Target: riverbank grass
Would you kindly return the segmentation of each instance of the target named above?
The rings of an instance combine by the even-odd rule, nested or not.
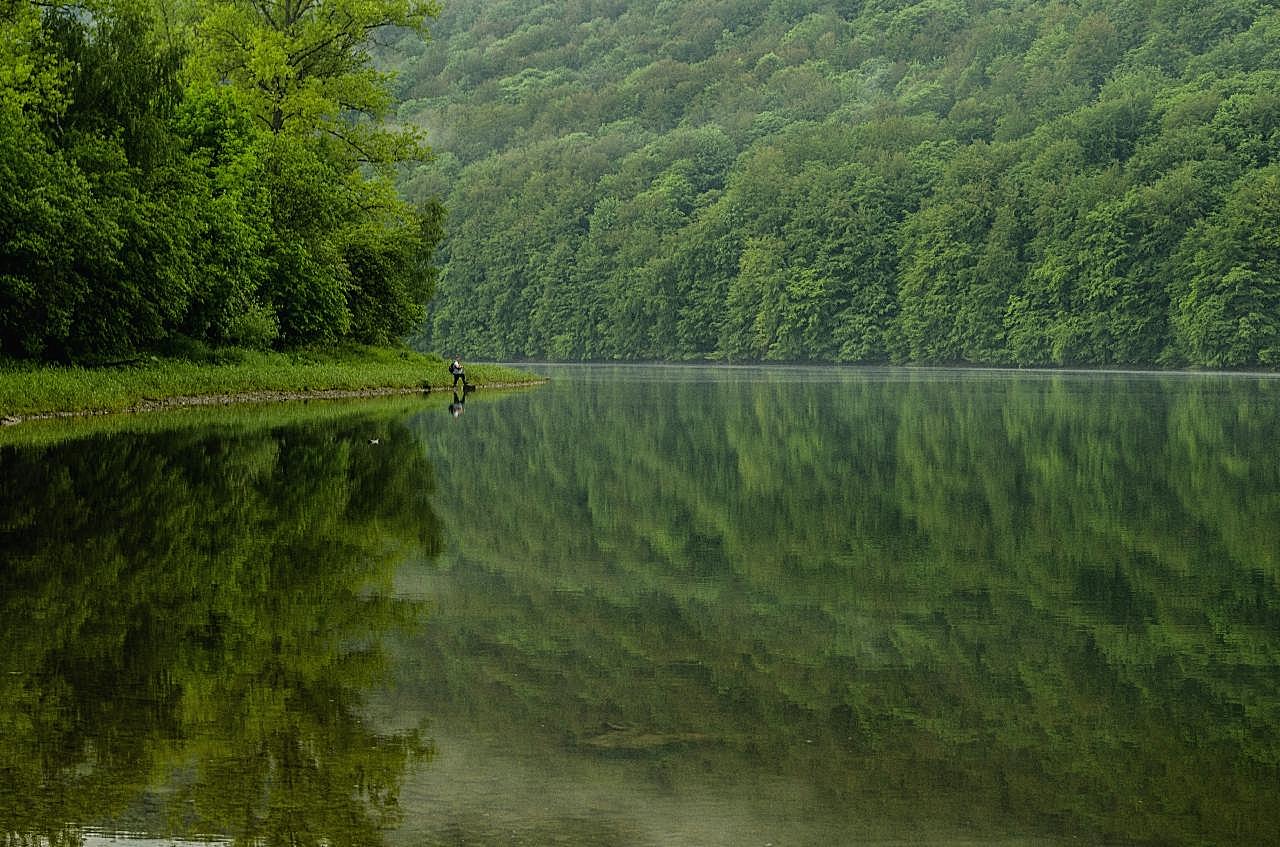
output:
[[[401,349],[346,347],[337,349],[268,353],[238,350],[223,351],[199,360],[184,358],[148,358],[125,365],[92,368],[30,365],[25,363],[0,362],[0,418],[53,414],[96,413],[122,411],[150,403],[180,402],[183,398],[236,397],[266,393],[305,396],[316,393],[338,391],[386,391],[450,387],[452,380],[447,363],[438,356]],[[468,381],[476,386],[532,384],[541,381],[540,377],[502,365],[466,364]]]

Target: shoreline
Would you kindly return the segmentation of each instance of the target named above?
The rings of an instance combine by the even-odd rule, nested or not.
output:
[[[430,395],[438,391],[447,392],[453,390],[445,385],[444,386],[388,387],[349,389],[281,390],[258,390],[223,394],[187,395],[162,398],[147,398],[123,408],[71,410],[10,414],[0,417],[0,428],[35,421],[84,418],[134,414],[193,407],[224,406],[259,403],[272,403],[305,400],[355,399],[417,394]],[[543,378],[524,382],[503,382],[475,385],[474,389],[514,389],[544,384],[550,380]]]

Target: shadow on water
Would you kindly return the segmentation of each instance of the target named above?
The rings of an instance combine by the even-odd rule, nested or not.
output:
[[[431,503],[433,470],[398,409],[392,416],[353,412],[261,423],[240,412],[234,425],[148,429],[0,448],[0,805],[0,843],[78,844],[93,827],[173,838],[212,834],[263,845],[375,845],[400,816],[399,794],[405,768],[434,754],[421,729],[382,730],[367,718],[366,696],[387,674],[386,635],[419,625],[424,608],[389,592],[393,572],[408,559],[423,560],[439,554],[439,524]]]

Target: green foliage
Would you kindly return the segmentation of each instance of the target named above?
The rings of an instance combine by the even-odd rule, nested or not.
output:
[[[1188,280],[1176,305],[1175,320],[1187,358],[1216,366],[1232,367],[1256,363],[1274,366],[1280,363],[1280,164],[1247,173],[1230,189],[1224,206],[1188,237],[1185,264]]]
[[[389,131],[373,122],[387,114],[391,105],[386,76],[372,70],[369,52],[371,35],[386,27],[402,27],[425,33],[425,19],[437,11],[432,0],[331,0],[303,3],[274,0],[259,3],[220,0],[205,5],[193,36],[197,45],[193,74],[210,82],[230,82],[256,119],[272,135],[287,134],[323,143],[333,138],[339,145],[339,154],[360,161],[385,164],[415,157],[416,136],[409,130]]]
[[[52,146],[38,133],[31,131],[31,119],[9,106],[0,123],[0,174],[4,190],[0,194],[0,327],[0,351],[13,355],[42,356],[69,337],[77,308],[90,286],[85,276],[96,264],[107,262],[113,252],[112,233],[105,225],[87,179],[63,153]]]
[[[26,0],[3,0],[0,4],[0,108],[47,117],[56,116],[65,106],[65,98],[62,91],[62,75],[67,69],[54,54],[39,48],[41,29],[40,7]]]
[[[165,348],[184,337],[203,343],[263,349],[347,340],[396,342],[416,329],[435,280],[430,258],[440,237],[439,214],[428,202],[412,206],[397,198],[390,183],[393,166],[427,156],[418,132],[384,123],[390,103],[389,77],[372,68],[371,38],[393,26],[419,32],[433,5],[415,2],[220,3],[175,7],[146,0],[104,0],[84,6],[7,1],[0,27],[0,108],[5,113],[0,148],[0,355],[80,362],[111,361]]]
[[[503,357],[962,362],[1019,364],[1269,366],[1268,270],[1245,263],[1226,286],[1240,294],[1208,294],[1235,266],[1209,271],[1229,259],[1199,256],[1223,223],[1232,186],[1278,161],[1280,10],[1274,2],[1125,3],[989,2],[808,3],[731,0],[697,7],[643,0],[624,4],[458,2],[443,8],[433,44],[403,42],[383,52],[383,65],[401,70],[399,117],[433,129],[447,167],[419,169],[401,187],[416,199],[440,198],[451,211],[445,265],[421,343]],[[1256,308],[1208,304],[1255,299]]]
[[[125,5],[94,19],[55,8],[45,11],[36,43],[63,71],[67,103],[54,121],[34,110],[10,110],[4,145],[5,242],[2,248],[4,323],[0,352],[58,358],[97,357],[128,352],[164,336],[187,306],[192,282],[195,199],[166,121],[178,94],[174,56],[153,41],[146,16],[137,9]]]

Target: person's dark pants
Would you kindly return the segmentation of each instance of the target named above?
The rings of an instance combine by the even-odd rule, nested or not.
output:
[[[454,376],[453,387],[455,390],[460,379],[461,380],[465,389],[466,385],[465,374],[457,373]]]

